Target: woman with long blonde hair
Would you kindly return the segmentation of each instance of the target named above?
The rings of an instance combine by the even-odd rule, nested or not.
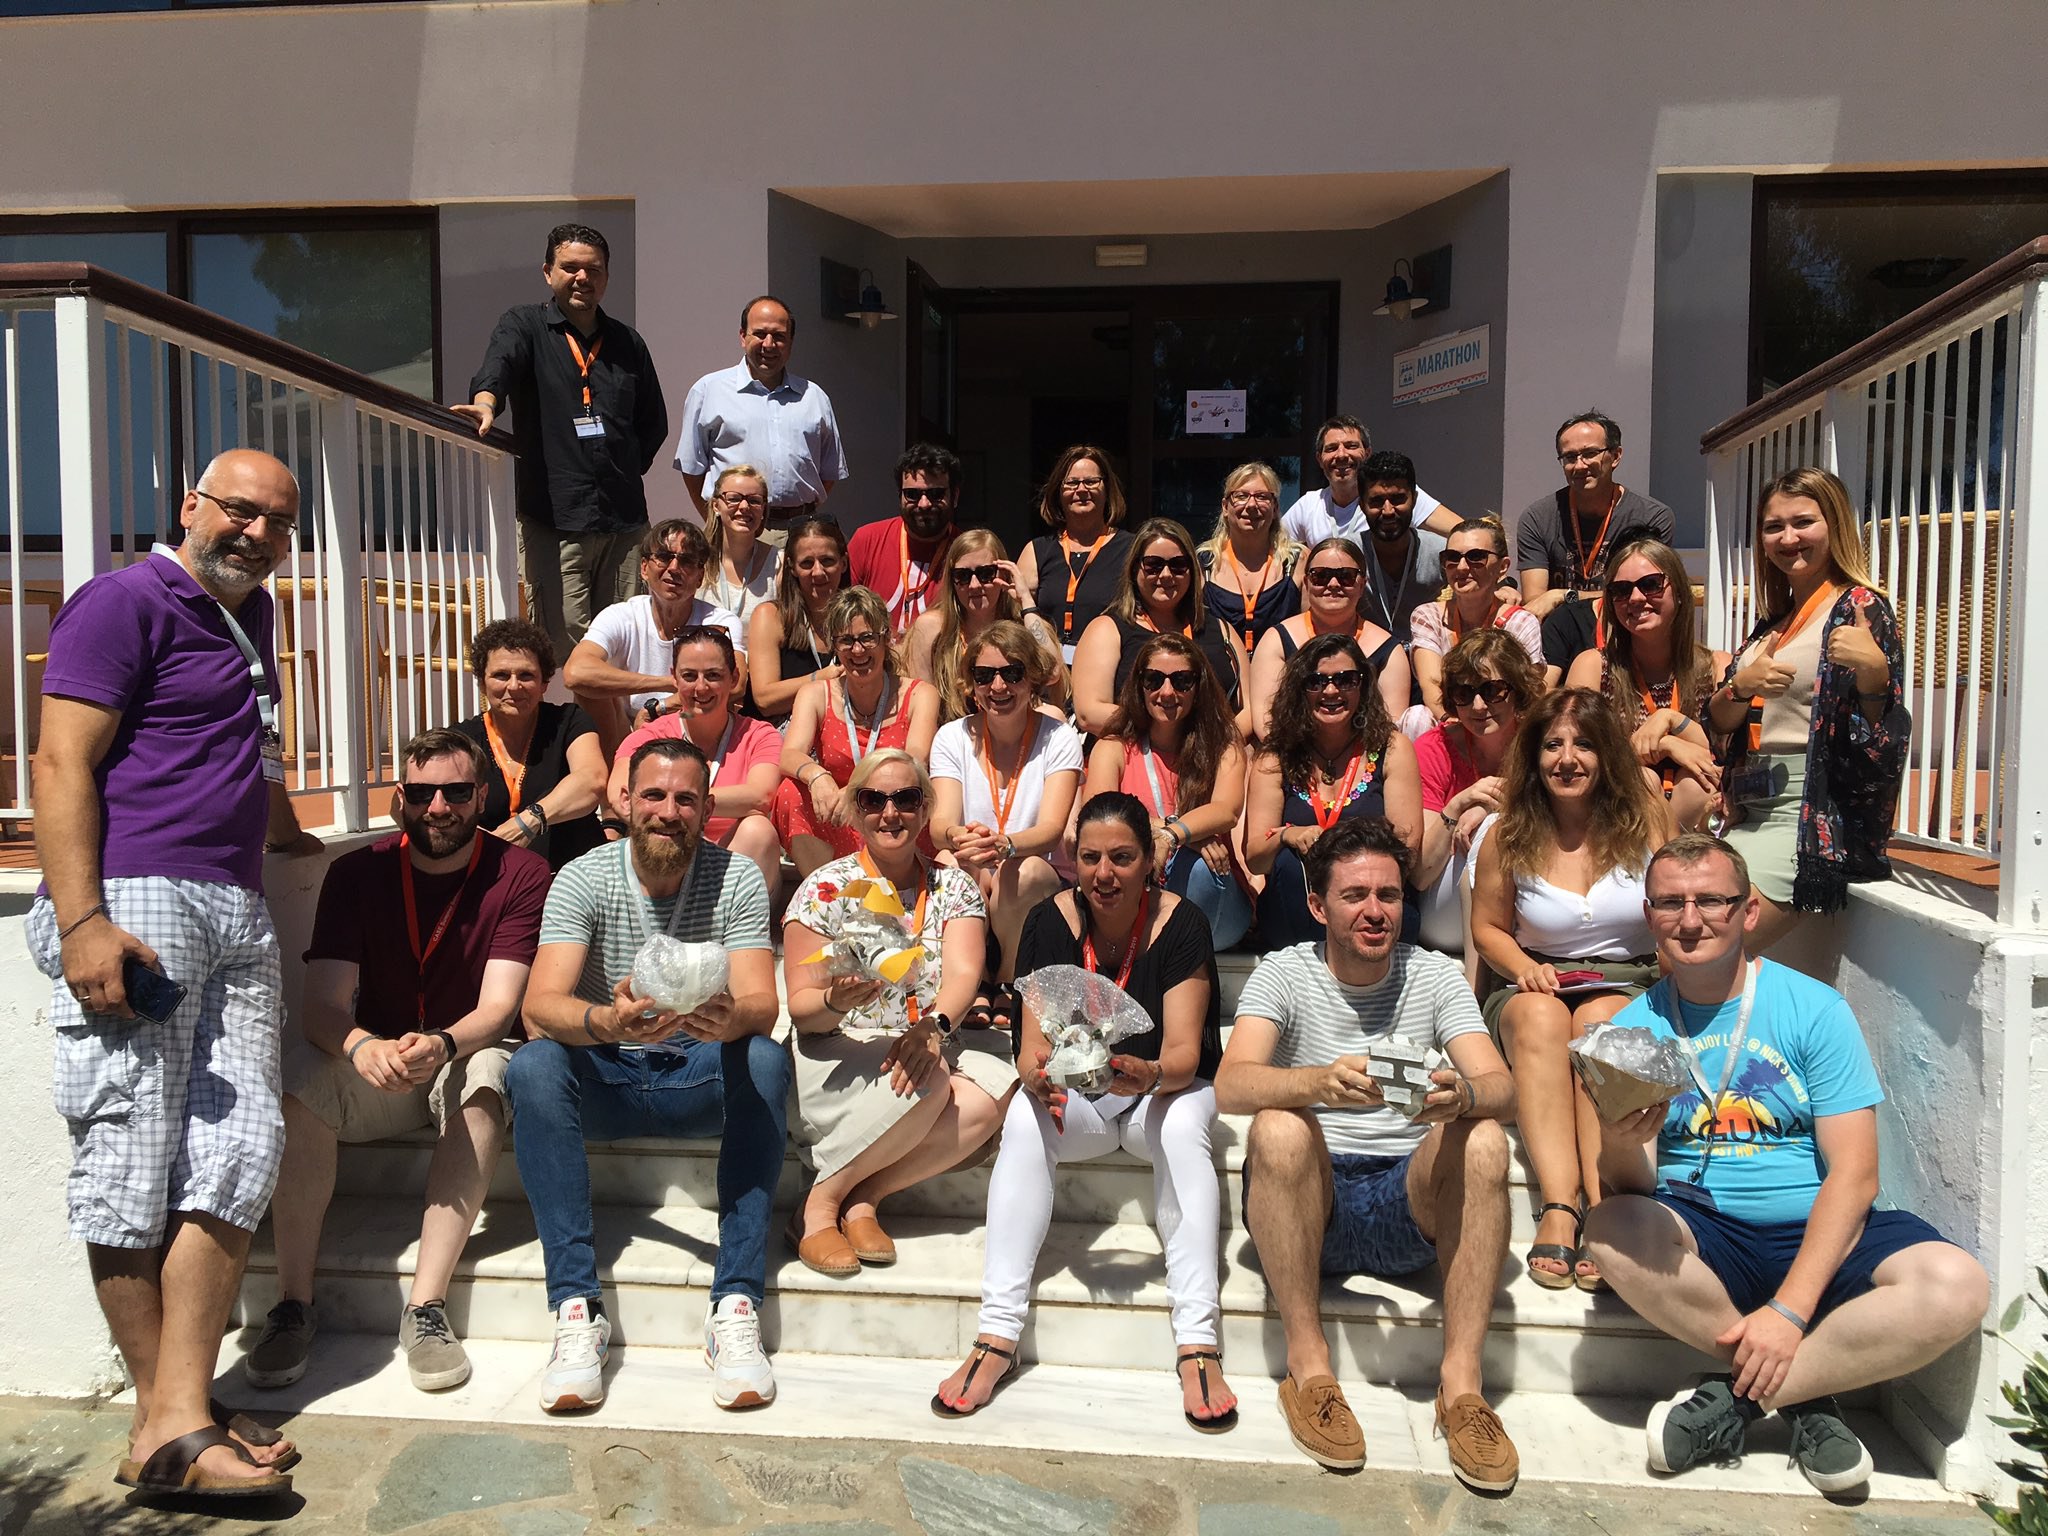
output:
[[[1305,549],[1282,528],[1279,515],[1281,483],[1277,472],[1268,464],[1255,461],[1237,466],[1225,479],[1216,532],[1196,550],[1207,578],[1203,592],[1209,609],[1219,620],[1238,631],[1248,658],[1265,632],[1299,612],[1303,594],[1293,575]]]
[[[960,659],[972,641],[997,620],[1020,621],[1057,660],[1060,650],[1057,634],[1039,614],[1026,611],[1020,597],[1019,571],[998,535],[986,529],[968,529],[956,535],[937,574],[937,596],[906,632],[903,643],[905,665],[910,675],[928,682],[938,690],[941,722],[959,718],[973,707],[961,681]],[[1046,702],[1063,708],[1068,695],[1067,669],[1061,661],[1043,695]]]

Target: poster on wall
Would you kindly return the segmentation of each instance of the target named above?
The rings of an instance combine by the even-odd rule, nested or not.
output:
[[[1397,407],[1443,398],[1490,382],[1490,324],[1433,339],[1394,355],[1392,404]]]
[[[1191,390],[1186,392],[1186,432],[1190,435],[1242,434],[1246,430],[1247,392],[1242,389],[1230,390]]]

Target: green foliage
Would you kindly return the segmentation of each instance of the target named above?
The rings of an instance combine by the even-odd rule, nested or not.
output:
[[[2020,1484],[2014,1508],[2004,1509],[1987,1500],[1979,1500],[1980,1509],[2003,1529],[2018,1536],[2048,1536],[2048,1355],[2037,1350],[2025,1355],[2019,1381],[2001,1383],[2001,1393],[2013,1415],[1992,1418],[2028,1456],[1998,1463],[2003,1471]],[[1999,1320],[2001,1333],[2009,1335],[2018,1325],[2029,1305],[2048,1317],[2048,1269],[2037,1267],[2035,1277],[2036,1293],[2017,1296]]]

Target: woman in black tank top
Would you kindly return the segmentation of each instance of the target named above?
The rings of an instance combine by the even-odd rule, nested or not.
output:
[[[1120,526],[1126,513],[1125,496],[1113,465],[1104,450],[1086,444],[1070,447],[1056,460],[1040,493],[1039,518],[1058,531],[1031,540],[1017,565],[1023,601],[1045,619],[1059,637],[1063,661],[1071,665],[1081,632],[1113,602],[1131,538]]]
[[[785,725],[799,690],[815,673],[836,666],[823,615],[832,597],[847,584],[846,538],[835,521],[813,516],[789,530],[775,599],[760,604],[750,617],[748,628],[749,674],[745,713]]]

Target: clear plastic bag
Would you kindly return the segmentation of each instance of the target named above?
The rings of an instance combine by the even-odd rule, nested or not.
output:
[[[1045,1068],[1049,1080],[1071,1091],[1089,1095],[1105,1092],[1115,1075],[1109,1064],[1114,1044],[1146,1033],[1157,1027],[1141,1006],[1111,979],[1072,964],[1041,967],[1015,983],[1026,1007],[1035,1012],[1052,1051]]]
[[[631,973],[634,993],[653,1001],[662,1011],[688,1014],[725,989],[729,980],[729,959],[723,945],[680,941],[665,933],[655,933],[644,942],[635,958]]]
[[[1639,1026],[1618,1026],[1602,1024],[1568,1045],[1569,1059],[1597,1111],[1606,1121],[1617,1121],[1653,1104],[1669,1100],[1691,1080],[1682,1047],[1671,1039]]]
[[[906,909],[894,884],[882,877],[863,877],[839,886],[821,885],[818,896],[836,907],[837,932],[816,951],[798,961],[803,965],[824,964],[829,977],[871,979],[914,990],[922,979],[925,961],[936,962],[921,936],[907,932]]]

